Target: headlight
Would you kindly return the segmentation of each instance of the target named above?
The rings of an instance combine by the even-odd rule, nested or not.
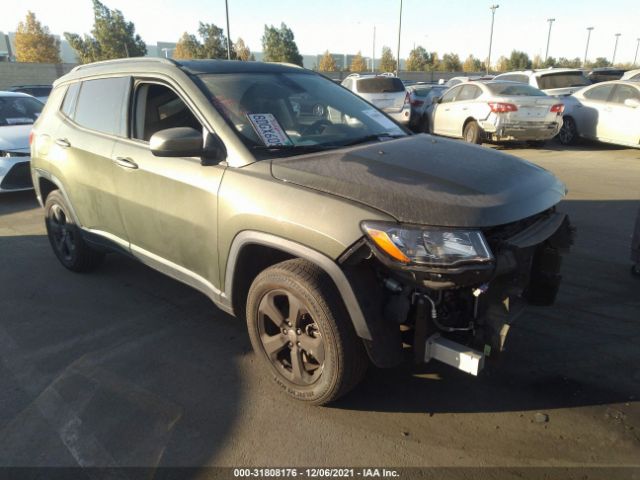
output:
[[[375,243],[378,248],[395,260],[405,264],[411,264],[441,266],[451,266],[463,263],[486,262],[491,261],[493,257],[482,233],[476,230],[453,229],[430,227],[407,226],[377,222],[363,222],[362,227],[367,236]]]

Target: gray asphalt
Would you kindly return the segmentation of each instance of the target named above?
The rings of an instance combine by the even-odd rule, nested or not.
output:
[[[44,232],[41,210],[30,192],[0,195],[0,466],[490,466],[640,465],[640,280],[629,275],[629,246],[634,217],[640,205],[640,151],[594,144],[566,150],[554,145],[538,150],[498,147],[554,171],[567,185],[570,193],[560,208],[569,213],[578,230],[577,243],[563,265],[564,282],[555,307],[531,309],[511,331],[505,354],[477,379],[434,363],[419,369],[370,370],[359,389],[329,408],[308,407],[285,399],[257,367],[243,323],[217,310],[203,295],[128,259],[112,255],[100,270],[90,275],[73,274],[62,268],[52,253]]]

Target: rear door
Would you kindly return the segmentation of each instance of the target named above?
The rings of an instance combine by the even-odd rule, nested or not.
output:
[[[161,130],[177,127],[191,127],[205,134],[204,119],[177,85],[141,79],[135,82],[131,99],[128,138],[119,139],[114,146],[112,157],[117,164],[117,191],[123,220],[130,242],[132,253],[143,261],[196,287],[219,285],[217,248],[217,193],[225,169],[223,165],[203,166],[199,157],[174,158],[154,156],[149,147],[150,136]]]
[[[462,136],[464,123],[467,118],[472,117],[477,120],[486,116],[480,111],[484,109],[478,109],[478,104],[477,100],[483,93],[480,87],[466,84],[462,88],[452,105],[451,125],[452,131],[456,136]]]
[[[625,105],[625,101],[629,99],[633,99],[640,102],[640,91],[635,87],[631,85],[621,84],[616,84],[611,95],[609,100],[602,109],[602,115],[600,120],[599,137],[604,140],[616,143],[637,145],[640,137],[640,108]]]
[[[61,108],[62,119],[54,137],[56,153],[49,156],[53,159],[54,169],[57,162],[64,166],[62,180],[66,191],[83,227],[93,230],[111,237],[119,243],[125,242],[126,234],[120,215],[114,179],[115,168],[111,157],[116,138],[125,136],[125,120],[126,102],[130,81],[129,76],[121,76],[82,81],[70,85]]]

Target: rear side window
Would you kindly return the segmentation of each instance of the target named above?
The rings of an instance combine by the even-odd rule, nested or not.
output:
[[[456,101],[468,101],[477,98],[482,94],[482,90],[478,87],[474,85],[465,85],[456,99]]]
[[[583,94],[585,98],[592,100],[599,101],[607,101],[608,98],[613,89],[614,85],[611,84],[595,87],[587,91]]]
[[[80,84],[78,83],[74,83],[68,87],[61,109],[62,113],[69,118],[73,118],[76,102]]]
[[[125,130],[125,123],[124,118],[126,98],[130,81],[129,77],[120,77],[82,81],[75,111],[74,121],[84,127],[111,135],[124,136]]]
[[[393,77],[378,77],[374,78],[368,78],[359,80],[357,84],[359,93],[392,93],[405,91],[405,86],[399,78]]]

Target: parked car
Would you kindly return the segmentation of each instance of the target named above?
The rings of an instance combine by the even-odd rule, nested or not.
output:
[[[595,68],[587,73],[586,76],[592,83],[598,83],[606,81],[618,80],[622,78],[627,71],[626,69],[621,69],[610,67],[604,67],[602,68]]]
[[[516,82],[495,80],[484,82],[468,82],[453,87],[445,92],[442,97],[436,100],[431,113],[431,130],[434,134],[460,138],[468,142],[479,144],[485,141],[525,141],[534,142],[538,145],[554,137],[560,130],[562,123],[563,104],[556,98],[548,96],[536,88]]]
[[[417,83],[406,88],[409,93],[411,106],[411,115],[409,125],[412,129],[422,132],[428,132],[429,117],[428,116],[429,108],[432,104],[434,98],[438,98],[449,88],[443,85],[431,84]]]
[[[624,74],[621,78],[621,80],[640,80],[640,69],[633,69],[635,70],[630,70],[624,73]]]
[[[411,108],[409,95],[402,81],[398,78],[389,74],[371,75],[354,73],[349,75],[343,80],[342,85],[371,103],[401,124],[408,124],[410,120]]]
[[[44,108],[42,103],[29,95],[20,93],[0,91],[0,192],[23,190],[33,188],[29,167],[30,158],[29,137],[32,126]]]
[[[461,83],[464,83],[472,81],[480,81],[491,80],[496,77],[492,75],[484,75],[482,76],[462,76],[454,77],[450,79],[445,82],[444,79],[440,79],[440,84],[450,87],[457,85]]]
[[[567,98],[563,126],[558,136],[561,143],[567,145],[573,143],[580,137],[621,145],[640,148],[640,82],[629,80],[619,80],[599,83],[578,92]]]
[[[488,354],[502,349],[509,326],[526,303],[552,304],[558,291],[560,256],[572,242],[569,219],[555,208],[565,195],[565,186],[548,171],[501,152],[410,133],[362,99],[315,72],[284,64],[212,60],[174,61],[158,58],[131,58],[81,65],[56,81],[45,110],[34,126],[32,173],[53,252],[66,269],[82,273],[98,267],[106,251],[121,251],[203,292],[224,311],[244,319],[261,369],[285,394],[310,404],[323,404],[342,396],[361,380],[370,361],[379,367],[392,367],[402,362],[409,342],[416,362],[440,360],[473,375],[480,371]],[[299,123],[289,101],[305,93],[310,103],[324,105],[328,116],[309,125]]]
[[[49,96],[52,89],[52,85],[16,85],[9,88],[8,91],[23,93],[30,95],[34,97],[43,103],[46,103],[46,101]]]
[[[538,70],[515,71],[502,74],[496,76],[494,80],[505,80],[519,82],[527,84],[539,89],[549,95],[556,96],[567,96],[591,84],[590,80],[586,78],[583,71],[576,69],[554,68]]]

